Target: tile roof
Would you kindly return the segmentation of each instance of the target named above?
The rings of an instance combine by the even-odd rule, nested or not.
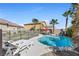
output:
[[[0,18],[0,24],[9,25],[9,26],[20,27],[24,27],[22,26],[17,24],[4,19]]]
[[[38,21],[40,22],[34,24],[38,24],[45,23],[45,21]],[[32,25],[35,23],[32,23],[34,22],[25,24],[23,25]]]

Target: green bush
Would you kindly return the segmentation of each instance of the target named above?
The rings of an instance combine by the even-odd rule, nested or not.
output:
[[[72,27],[69,27],[66,32],[67,35],[71,37],[72,37],[72,32],[73,34],[72,29]]]

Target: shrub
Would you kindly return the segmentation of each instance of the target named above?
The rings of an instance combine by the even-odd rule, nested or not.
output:
[[[69,27],[66,32],[66,35],[70,37],[72,37],[72,32],[73,34],[72,29],[72,27]]]

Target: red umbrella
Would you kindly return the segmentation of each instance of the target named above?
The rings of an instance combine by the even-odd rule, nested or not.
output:
[[[48,31],[48,28],[43,28],[44,31]]]

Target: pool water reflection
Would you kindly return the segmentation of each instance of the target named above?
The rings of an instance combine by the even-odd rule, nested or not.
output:
[[[40,38],[39,37],[39,42],[45,45],[50,46],[65,47],[69,47],[73,46],[72,39],[68,37],[64,36],[54,36],[46,35],[44,36]]]

